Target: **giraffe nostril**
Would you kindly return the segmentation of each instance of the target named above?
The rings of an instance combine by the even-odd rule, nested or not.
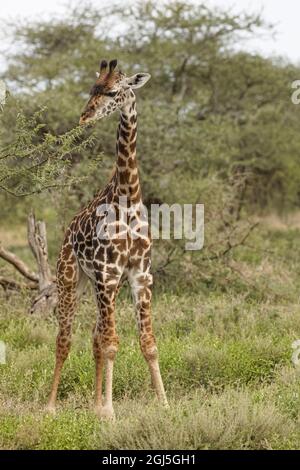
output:
[[[79,121],[79,125],[84,125],[87,121],[87,117],[86,113],[85,113],[81,115]]]
[[[83,125],[88,126],[86,125],[91,125],[93,120],[87,113],[85,113],[80,117],[79,121],[79,125]]]

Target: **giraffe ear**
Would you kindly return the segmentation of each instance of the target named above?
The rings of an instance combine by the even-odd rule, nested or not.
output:
[[[138,73],[128,78],[127,79],[127,83],[132,89],[136,89],[141,87],[145,85],[147,81],[151,78],[151,75],[148,73]]]

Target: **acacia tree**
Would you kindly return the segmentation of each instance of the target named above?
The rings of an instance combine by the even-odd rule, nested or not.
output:
[[[45,124],[40,123],[42,115],[45,110],[38,110],[31,118],[27,118],[22,112],[18,113],[16,117],[15,136],[15,140],[6,145],[0,146],[0,189],[13,196],[18,197],[22,197],[38,193],[50,189],[61,187],[70,186],[76,182],[81,182],[80,178],[72,176],[68,170],[70,166],[72,154],[81,152],[85,150],[93,144],[93,136],[83,137],[83,130],[77,127],[60,135],[55,135],[48,132],[44,132]],[[1,135],[4,131],[4,127],[2,127]]]

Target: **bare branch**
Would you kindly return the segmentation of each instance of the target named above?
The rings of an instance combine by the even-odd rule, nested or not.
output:
[[[29,289],[33,290],[38,288],[38,284],[34,282],[27,283],[23,283],[0,276],[0,284],[4,289],[5,290],[18,290]]]
[[[35,273],[31,271],[30,270],[25,263],[21,260],[14,254],[4,248],[0,245],[0,257],[12,265],[25,277],[31,281],[38,282],[39,278],[38,274]]]
[[[227,248],[221,253],[220,253],[208,258],[210,260],[214,260],[227,255],[230,251],[239,246],[244,245],[245,242],[248,238],[252,232],[259,224],[259,222],[257,222],[249,227],[248,231],[245,234],[242,239],[235,243],[231,243],[230,239],[228,239],[227,244]]]
[[[156,269],[155,273],[159,274],[160,273],[164,273],[166,267],[176,260],[172,257],[175,251],[176,251],[176,247],[175,247],[171,249],[167,255],[166,260]]]

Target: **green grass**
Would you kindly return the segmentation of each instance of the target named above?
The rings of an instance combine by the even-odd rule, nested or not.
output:
[[[276,254],[271,261],[263,251],[255,259],[246,248],[239,256],[238,263],[247,263],[248,279],[252,279],[267,266],[266,285],[262,283],[263,295],[251,285],[242,292],[234,285],[224,289],[206,291],[200,288],[198,293],[183,292],[176,294],[157,292],[153,303],[153,320],[159,346],[161,369],[170,404],[170,410],[163,410],[157,402],[150,384],[149,374],[139,349],[133,310],[125,291],[117,301],[117,324],[120,341],[114,372],[114,404],[117,418],[115,423],[99,421],[92,412],[94,388],[94,367],[91,343],[91,332],[96,310],[91,295],[85,296],[76,316],[71,354],[65,364],[58,396],[58,412],[55,417],[45,414],[43,410],[49,393],[54,363],[55,338],[57,330],[56,318],[52,316],[47,318],[28,315],[29,300],[25,295],[13,294],[7,298],[1,291],[0,326],[0,339],[7,344],[7,364],[0,367],[0,448],[7,449],[280,449],[300,449],[300,371],[291,362],[292,342],[300,337],[299,295],[296,289],[299,269],[296,250],[300,249],[295,240],[300,232],[294,230],[287,236],[271,230],[268,243],[272,244]],[[286,278],[286,260],[295,268]],[[281,283],[278,274],[283,267]]]
[[[162,295],[155,299],[153,309],[160,353],[161,368],[171,406],[167,411],[159,407],[151,389],[148,372],[139,350],[132,309],[126,298],[118,302],[118,331],[121,338],[120,348],[116,361],[114,381],[114,393],[117,423],[100,422],[92,413],[92,403],[94,388],[94,367],[91,349],[91,330],[95,309],[90,299],[81,305],[76,319],[72,351],[66,363],[59,392],[58,413],[56,417],[47,416],[43,411],[49,390],[53,369],[56,322],[54,318],[36,318],[28,315],[21,304],[19,296],[13,296],[2,304],[0,337],[7,345],[7,364],[1,366],[0,430],[0,447],[22,449],[51,449],[182,448],[197,449],[234,448],[298,448],[300,435],[297,424],[300,417],[300,377],[291,362],[291,343],[300,333],[300,319],[297,305],[281,308],[266,304],[246,304],[241,298],[217,294],[205,302],[201,295],[193,297]]]

